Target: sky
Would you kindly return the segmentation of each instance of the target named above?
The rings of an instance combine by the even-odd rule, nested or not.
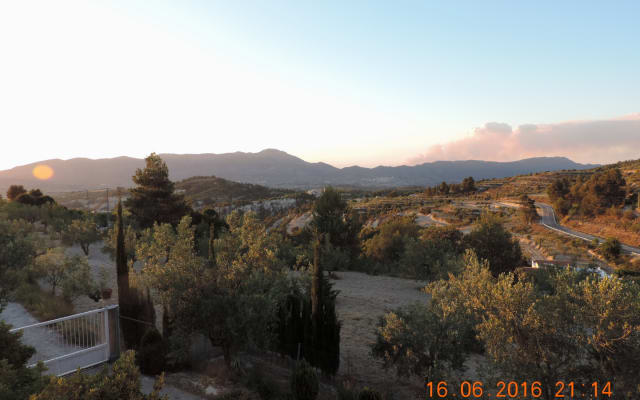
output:
[[[566,156],[576,161],[602,163],[640,157],[640,1],[548,1],[322,1],[142,1],[138,0],[0,1],[0,170],[51,158],[145,156],[151,153],[199,153],[254,152],[273,147],[313,162],[322,161],[339,167],[413,164],[437,160],[478,159],[505,161],[537,156]]]

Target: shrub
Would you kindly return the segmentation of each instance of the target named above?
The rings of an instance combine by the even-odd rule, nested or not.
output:
[[[291,377],[291,388],[293,395],[296,400],[314,400],[317,396],[319,392],[319,383],[317,375],[315,371],[307,362],[303,360],[297,364]]]
[[[152,375],[158,375],[165,369],[165,351],[162,337],[156,328],[151,328],[146,331],[141,340],[140,349],[137,355],[140,370],[143,374]]]
[[[598,252],[606,259],[610,261],[617,259],[621,252],[621,245],[620,241],[615,238],[607,238],[606,241],[601,244],[598,249]]]
[[[247,385],[249,388],[257,392],[262,400],[280,399],[282,396],[280,389],[274,380],[264,375],[258,366],[254,366],[250,371],[248,376]]]
[[[364,387],[360,392],[358,396],[358,400],[383,400],[382,395],[378,392],[374,390],[367,387]]]

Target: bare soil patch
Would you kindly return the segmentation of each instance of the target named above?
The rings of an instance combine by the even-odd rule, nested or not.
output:
[[[374,276],[356,272],[336,272],[338,279],[333,281],[335,289],[340,291],[337,300],[337,312],[342,323],[341,338],[341,362],[339,375],[353,379],[359,384],[377,387],[391,388],[395,391],[406,394],[397,398],[407,398],[417,393],[421,393],[421,382],[417,380],[406,382],[401,382],[397,380],[393,371],[384,371],[380,362],[370,356],[370,345],[375,342],[375,333],[376,325],[380,317],[390,310],[416,302],[425,303],[429,300],[429,296],[420,290],[427,283],[420,281],[383,276]]]

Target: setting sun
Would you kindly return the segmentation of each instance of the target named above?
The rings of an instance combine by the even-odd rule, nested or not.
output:
[[[38,179],[43,180],[47,180],[51,178],[54,174],[54,171],[50,166],[46,165],[37,165],[33,170],[33,176]]]

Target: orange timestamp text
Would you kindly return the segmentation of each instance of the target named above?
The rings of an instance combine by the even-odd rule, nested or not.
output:
[[[613,386],[610,381],[602,382],[593,382],[586,384],[569,381],[557,381],[554,386],[550,388],[544,387],[542,383],[538,381],[529,382],[505,381],[500,381],[489,391],[483,383],[478,381],[464,381],[459,384],[450,384],[445,381],[434,382],[425,380],[426,399],[485,398],[511,399],[534,398],[540,398],[547,393],[557,399],[581,399],[588,395],[596,399],[613,397]]]

